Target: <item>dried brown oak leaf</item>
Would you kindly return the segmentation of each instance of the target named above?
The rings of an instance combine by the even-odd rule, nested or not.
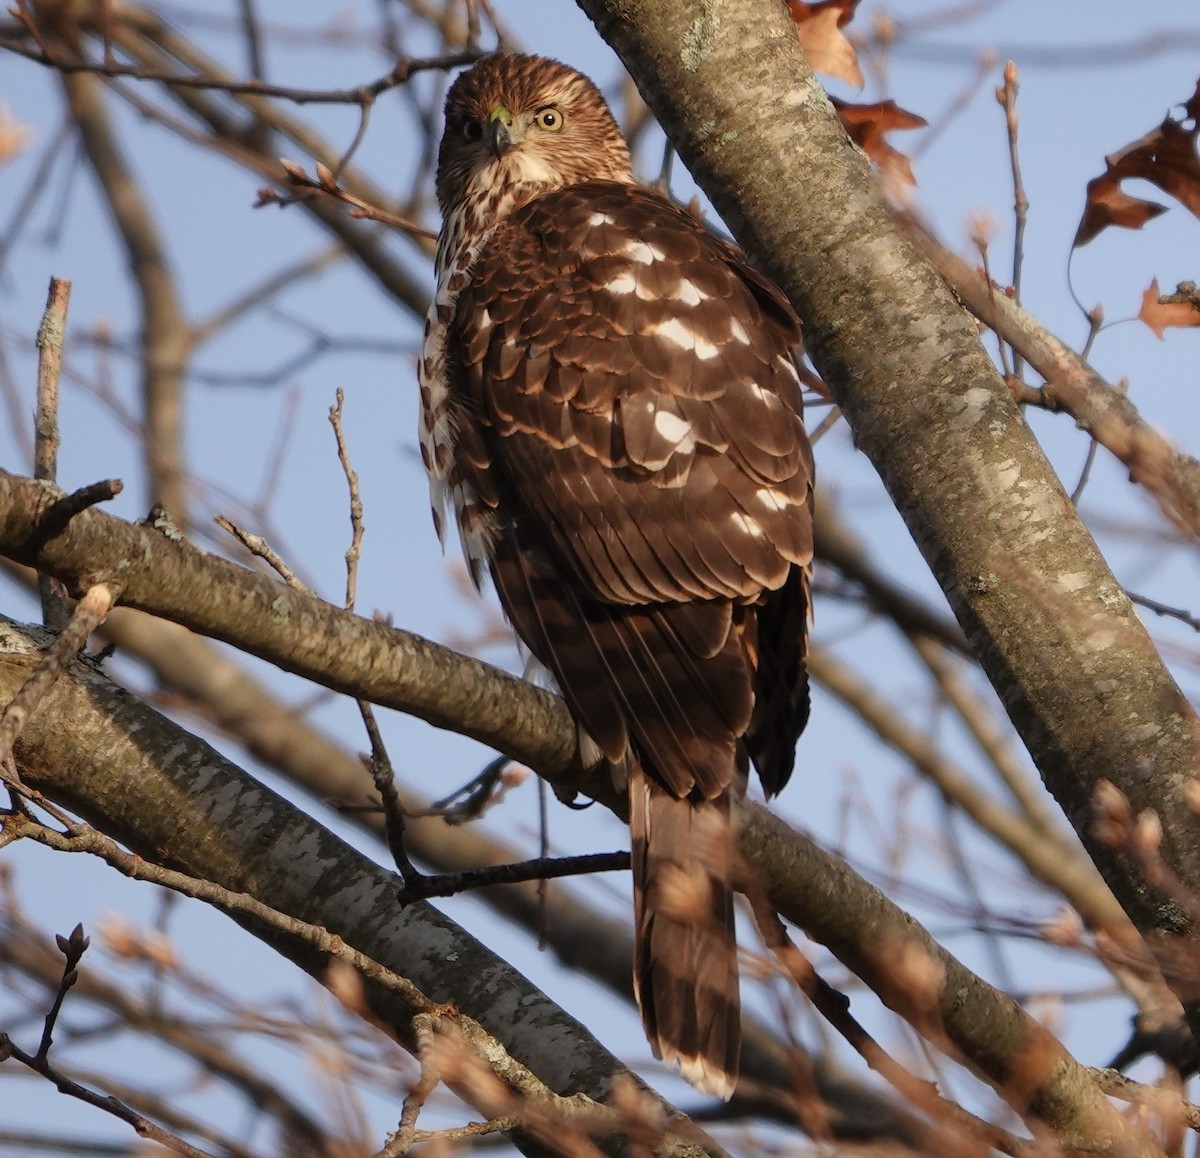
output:
[[[1138,316],[1160,339],[1164,339],[1164,329],[1171,327],[1191,327],[1200,326],[1200,311],[1197,307],[1198,296],[1194,286],[1190,287],[1191,292],[1187,292],[1188,287],[1181,285],[1175,295],[1160,295],[1158,282],[1155,278],[1144,292]]]
[[[1198,81],[1195,93],[1183,106],[1185,116],[1179,121],[1167,115],[1160,126],[1118,152],[1106,157],[1106,173],[1088,183],[1085,208],[1073,242],[1074,247],[1082,246],[1110,225],[1136,229],[1167,210],[1162,204],[1125,194],[1119,183],[1126,178],[1144,178],[1176,199],[1196,216],[1200,218],[1200,161],[1196,153],[1197,135],[1200,130],[1200,85]]]
[[[927,124],[925,119],[900,107],[892,99],[872,104],[853,104],[831,97],[832,102],[849,136],[868,156],[884,175],[909,185],[915,184],[909,158],[892,147],[883,135],[889,131],[919,128]]]
[[[841,30],[853,19],[860,0],[786,0],[808,63],[814,72],[839,78],[860,88],[864,83],[864,77],[858,65],[857,50]],[[927,122],[922,118],[899,107],[891,100],[870,104],[855,104],[830,97],[849,136],[870,158],[886,178],[902,185],[915,185],[909,159],[890,145],[883,135],[889,131],[924,127]]]
[[[807,61],[814,72],[839,78],[857,87],[863,87],[864,78],[857,62],[857,51],[841,30],[852,19],[859,0],[821,0],[815,3],[808,3],[803,0],[788,0],[788,6],[796,27]]]

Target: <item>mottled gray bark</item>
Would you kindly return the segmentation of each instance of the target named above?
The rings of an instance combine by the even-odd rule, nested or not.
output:
[[[48,540],[38,531],[41,518],[61,494],[55,487],[0,472],[0,554],[61,578],[76,595],[102,578],[121,590],[120,602],[218,639],[325,686],[401,710],[495,746],[536,767],[566,768],[575,753],[575,737],[564,705],[554,697],[531,698],[523,693],[529,685],[487,664],[457,655],[414,635],[338,609],[308,593],[205,552],[168,529],[126,523],[94,508],[78,514],[62,532]]]
[[[633,1076],[589,1032],[505,962],[430,905],[419,902],[401,909],[398,902],[399,881],[198,739],[130,695],[89,664],[80,661],[64,674],[21,732],[14,751],[23,782],[73,811],[153,864],[176,868],[235,893],[248,893],[287,915],[321,927],[415,984],[430,1000],[449,1002],[476,1021],[553,1091],[605,1100],[617,1075]],[[0,618],[0,703],[8,703],[27,676],[50,636]],[[234,913],[260,937],[319,979],[330,961],[327,955],[286,934]],[[411,1043],[413,1010],[397,995],[367,981],[366,994],[373,1013]]]
[[[0,472],[0,553],[36,563],[75,590],[114,572],[128,582],[123,598],[131,604],[222,639],[324,685],[419,714],[474,736],[526,763],[561,788],[581,775],[574,759],[575,731],[562,701],[539,688],[413,636],[375,624],[147,528],[134,527],[94,509],[83,513],[49,543],[38,543],[37,522],[54,494],[50,487]],[[1123,1121],[1068,1052],[1017,1005],[935,946],[927,932],[855,873],[757,806],[743,808],[741,852],[760,875],[778,911],[828,946],[926,1037],[959,1056],[1032,1120],[1100,1153],[1157,1154],[1149,1138],[1130,1138]],[[155,826],[162,823],[154,796],[138,798],[148,833],[138,837],[138,808],[111,818],[121,835],[159,849]],[[940,974],[918,999],[896,977],[896,961],[907,956],[919,974],[928,960]],[[626,803],[606,775],[591,775],[583,786],[586,792],[619,813]],[[105,780],[97,780],[98,801],[90,800],[90,790],[66,797],[90,817],[106,797]],[[355,655],[365,664],[361,688],[346,687],[347,665]]]
[[[1126,911],[1155,947],[1165,952],[1178,938],[1194,943],[1198,931],[1188,913],[1148,885],[1134,861],[1098,843],[1091,830],[1092,802],[1097,780],[1107,778],[1126,794],[1135,810],[1156,809],[1163,824],[1163,855],[1183,883],[1200,894],[1200,832],[1182,794],[1196,771],[1200,727],[1129,602],[1079,518],[978,339],[975,325],[907,238],[899,233],[873,191],[866,158],[850,145],[818,83],[809,72],[785,6],[743,0],[578,0],[623,59],[686,163],[742,244],[786,290],[804,320],[810,352],[850,423],[857,445],[875,465],[1038,767]],[[1176,975],[1177,990],[1185,1002],[1196,996]]]

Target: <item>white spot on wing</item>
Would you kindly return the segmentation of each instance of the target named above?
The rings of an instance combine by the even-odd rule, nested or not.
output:
[[[773,490],[766,488],[761,488],[756,491],[756,498],[766,509],[777,511],[785,511],[790,504],[786,497]]]
[[[668,441],[674,444],[679,444],[688,435],[692,428],[692,424],[679,416],[666,410],[661,410],[656,413],[654,424],[656,432]]]
[[[685,305],[690,306],[697,306],[708,297],[690,279],[682,278],[677,291],[673,297]]]
[[[750,339],[748,333],[737,318],[731,317],[730,322],[731,335],[733,339],[742,344],[746,345],[750,345]]]
[[[680,319],[672,318],[649,331],[668,340],[682,349],[693,351],[700,360],[708,360],[719,354],[719,348],[699,335]]]
[[[640,240],[625,242],[620,251],[639,264],[649,265],[656,261],[660,261],[666,259],[666,254],[658,248]]]
[[[615,224],[615,219],[607,213],[601,212],[592,212],[588,219],[588,225],[592,227],[596,227]]]
[[[764,531],[758,522],[741,511],[735,511],[730,514],[730,519],[734,526],[744,533],[755,538],[764,538]]]
[[[798,372],[794,363],[790,357],[785,355],[780,355],[778,361],[780,365],[795,383],[800,384],[800,380]]]
[[[617,295],[624,295],[637,290],[637,280],[632,273],[623,272],[604,285],[603,289],[610,293]]]

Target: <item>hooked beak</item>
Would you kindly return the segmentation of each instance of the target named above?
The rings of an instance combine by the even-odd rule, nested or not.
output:
[[[519,143],[519,138],[511,131],[511,116],[506,109],[499,107],[490,114],[486,137],[488,146],[497,159],[501,158],[510,148]]]

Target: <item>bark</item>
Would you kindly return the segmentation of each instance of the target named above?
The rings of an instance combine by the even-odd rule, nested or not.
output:
[[[1185,533],[1200,535],[1200,461],[1175,449],[1162,433],[1144,420],[1125,392],[1107,383],[1080,355],[1068,348],[1006,294],[996,290],[968,263],[947,250],[918,228],[913,233],[924,254],[972,313],[1018,350],[1045,379],[1042,394],[1046,407],[1068,411],[1081,427],[1128,468],[1131,480],[1145,487],[1157,499],[1165,515]]]
[[[24,783],[69,808],[149,862],[175,868],[231,891],[268,899],[274,909],[324,929],[410,981],[432,1000],[448,1002],[477,1022],[554,1092],[605,1101],[617,1075],[634,1076],[598,1043],[585,1026],[569,1016],[504,961],[427,903],[398,907],[399,878],[379,867],[212,749],[111,682],[89,662],[76,662],[60,679],[24,728],[13,751]],[[38,629],[23,630],[0,617],[0,700],[11,700],[51,637]],[[366,995],[373,1013],[411,1046],[413,1012],[397,994],[367,982]],[[253,932],[320,980],[329,957],[275,929],[268,930],[242,917]]]
[[[768,883],[769,898],[779,913],[803,929],[865,982],[887,1006],[901,1015],[929,1040],[989,1082],[1028,1122],[1050,1124],[1064,1147],[1115,1154],[1159,1154],[1153,1140],[1137,1134],[1108,1101],[1090,1075],[1040,1023],[1028,1016],[1016,1001],[986,983],[945,950],[917,922],[835,856],[828,853],[760,806],[743,810],[740,851]]]
[[[364,620],[286,585],[204,553],[155,529],[126,524],[97,510],[84,511],[50,542],[40,542],[39,520],[56,495],[52,487],[0,473],[0,553],[36,565],[78,590],[114,573],[123,579],[125,602],[221,639],[328,687],[379,702],[468,734],[533,767],[563,791],[580,782],[574,727],[562,701],[539,688],[404,632]],[[757,806],[746,807],[739,851],[759,873],[780,912],[828,947],[928,1039],[960,1056],[1033,1122],[1098,1153],[1159,1153],[1151,1141],[1131,1136],[1125,1122],[1061,1045],[1018,1006],[937,947],[930,935],[861,877]],[[163,809],[151,798],[126,815],[114,835],[162,848],[155,827],[184,808]],[[928,960],[945,980],[923,988],[917,1000],[895,966],[904,957],[919,975]],[[625,803],[606,775],[582,780],[587,793],[621,814]],[[107,798],[112,772],[69,801],[94,816],[93,791]],[[202,826],[182,826],[179,838],[202,832]],[[353,685],[354,665],[361,666],[362,684]]]
[[[1161,955],[1196,949],[1197,924],[1186,910],[1149,885],[1135,861],[1096,840],[1091,826],[1096,781],[1107,778],[1127,795],[1135,811],[1155,809],[1163,825],[1162,855],[1186,888],[1200,895],[1200,836],[1184,797],[1195,770],[1200,726],[1120,586],[1111,574],[979,341],[974,324],[908,238],[899,233],[872,187],[866,158],[852,147],[805,62],[785,7],[740,0],[578,0],[629,69],[682,157],[738,239],[788,293],[803,320],[811,354],[914,537],[1040,772],[1129,916]],[[1186,1005],[1198,993],[1175,971],[1171,981]]]
[[[1195,939],[1187,914],[1150,891],[1135,864],[1093,841],[1088,822],[1094,782],[1102,776],[1118,784],[1137,808],[1154,807],[1164,822],[1166,860],[1189,888],[1200,888],[1200,853],[1183,795],[1194,765],[1196,722],[1027,431],[967,319],[873,198],[863,158],[852,149],[806,69],[786,15],[759,0],[580,0],[628,63],[683,155],[743,243],[787,289],[805,318],[813,355],[901,510],[1036,762],[1127,911],[1146,933]],[[494,744],[547,773],[560,773],[572,763],[575,737],[560,703],[498,672],[399,632],[358,620],[149,529],[133,528],[89,511],[51,542],[39,542],[38,521],[51,493],[0,475],[0,550],[82,586],[110,574],[118,576],[130,603],[226,641],[338,690],[353,691]],[[880,928],[898,929],[908,920],[793,835],[779,839],[787,852],[764,860],[775,839],[746,839],[746,851],[766,866],[776,904],[856,968],[932,1039],[960,1052],[1010,1097],[1036,1035],[1022,1011],[915,940],[918,962],[933,958],[949,982],[916,1002],[872,946]],[[1093,1086],[1066,1055],[1051,1051],[1052,1064],[1022,1098],[1064,1136],[1102,1149],[1114,1147],[1122,1129],[1096,1105]]]
[[[134,656],[151,667],[158,682],[183,695],[255,756],[320,798],[368,808],[378,800],[358,757],[324,734],[244,670],[234,657],[184,629],[130,609],[116,609],[101,631],[127,658]],[[632,937],[628,921],[607,916],[593,906],[583,892],[560,882],[544,892],[535,881],[479,889],[478,898],[550,949],[565,967],[632,1002]],[[833,1137],[891,1137],[909,1144],[921,1133],[911,1113],[885,1091],[878,1091],[847,1069],[831,1050],[823,1050],[805,1058],[820,1097],[831,1110]],[[493,837],[481,824],[454,825],[426,813],[432,800],[396,784],[408,818],[404,846],[416,862],[434,872],[453,873],[526,859],[524,849]],[[733,1107],[761,1104],[763,1114],[794,1124],[791,1091],[794,1042],[785,1047],[774,1030],[744,1009],[741,1076]],[[383,839],[382,815],[372,811],[351,811],[344,818]]]
[[[563,770],[571,764],[576,742],[565,706],[556,697],[528,697],[525,683],[489,665],[462,657],[413,635],[338,609],[303,591],[201,551],[170,529],[143,524],[131,525],[95,509],[83,510],[62,533],[45,542],[38,523],[61,493],[53,487],[0,472],[0,553],[63,579],[78,594],[105,575],[122,591],[121,602],[223,641],[322,685],[418,716],[439,727],[449,727],[501,749],[533,767]]]

